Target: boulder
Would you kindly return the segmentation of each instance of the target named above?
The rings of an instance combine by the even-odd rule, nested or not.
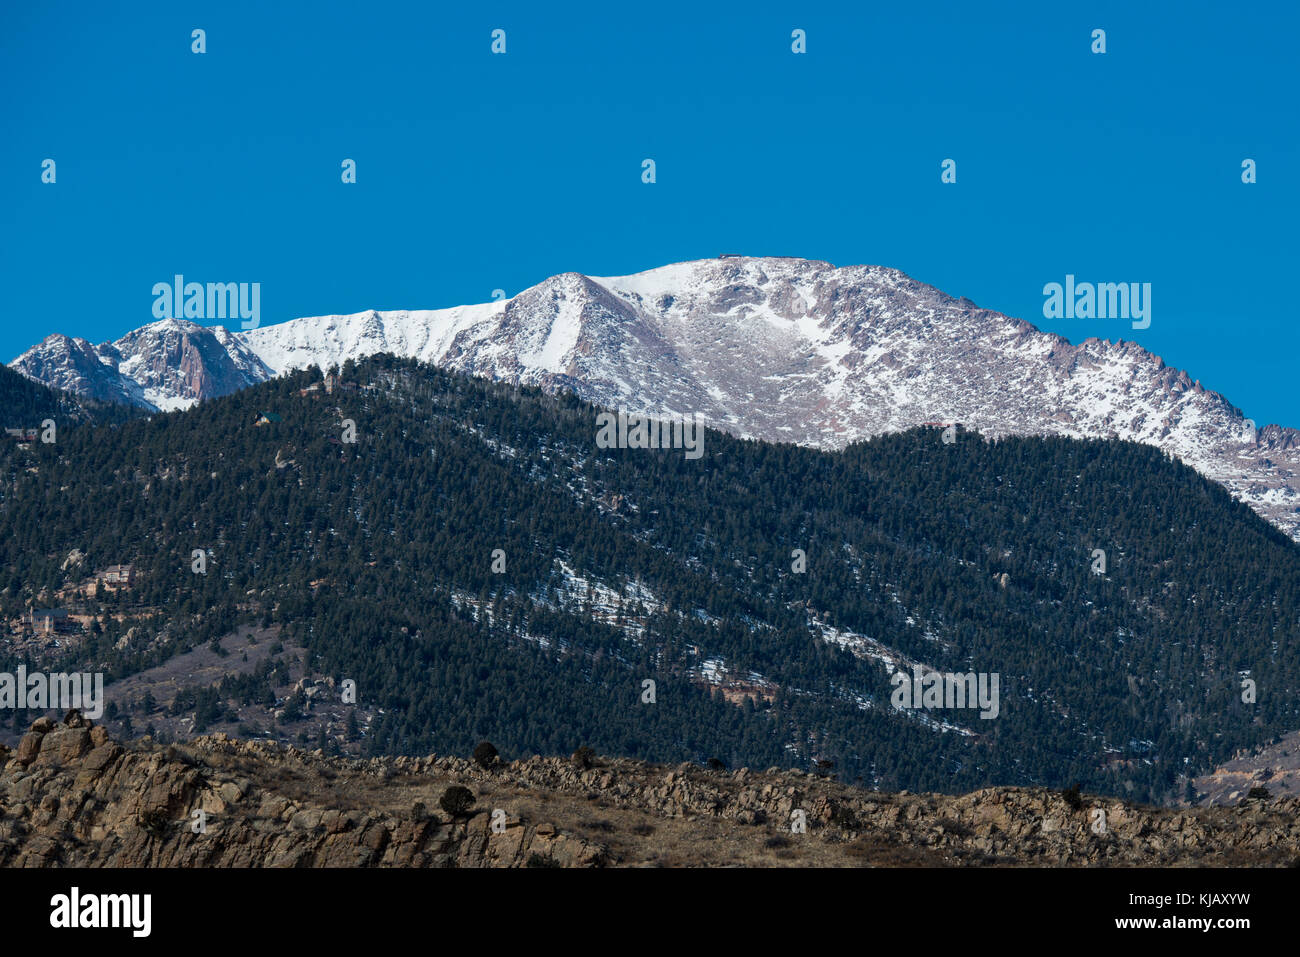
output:
[[[88,753],[92,748],[89,730],[79,726],[58,728],[43,736],[40,745],[40,752],[36,763],[41,765],[50,764],[63,765],[75,761]]]
[[[34,730],[24,735],[19,744],[16,756],[17,761],[24,765],[28,765],[35,760],[41,749],[41,743],[46,734],[42,732]]]

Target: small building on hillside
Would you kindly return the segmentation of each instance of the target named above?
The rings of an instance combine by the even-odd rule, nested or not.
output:
[[[109,565],[103,576],[103,580],[108,584],[123,586],[133,586],[135,579],[135,569],[133,564]]]
[[[334,373],[330,372],[325,374],[323,381],[325,394],[332,394],[337,391],[350,392],[355,392],[359,389],[357,383],[342,380],[340,376]]]
[[[33,609],[30,613],[29,620],[31,625],[36,632],[44,634],[72,631],[76,629],[76,624],[64,609]]]

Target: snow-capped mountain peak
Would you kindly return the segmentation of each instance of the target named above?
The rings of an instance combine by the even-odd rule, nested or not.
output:
[[[86,340],[54,335],[20,355],[9,365],[32,378],[68,391],[104,400],[124,402],[162,411],[187,407],[200,399],[225,394],[269,378],[273,373],[237,334],[220,327],[208,328],[182,319],[163,319],[140,327],[116,341],[93,345]]]
[[[360,313],[303,318],[242,332],[165,319],[98,346],[56,334],[17,358],[11,365],[35,379],[76,392],[168,410],[232,391],[287,370],[389,352],[479,376],[568,390],[605,406],[652,413],[701,413],[708,424],[743,436],[828,447],[929,422],[958,422],[987,434],[1111,435],[1160,446],[1215,480],[1293,536],[1300,536],[1300,433],[1273,425],[1256,431],[1228,401],[1132,342],[1090,338],[1076,345],[1021,320],[978,307],[885,266],[846,266],[799,258],[737,256],[672,264],[625,276],[605,277],[560,273],[506,300],[443,309]]]

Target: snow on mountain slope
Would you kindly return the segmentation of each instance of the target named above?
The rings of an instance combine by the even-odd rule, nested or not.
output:
[[[296,320],[239,333],[242,339],[268,366],[278,372],[315,365],[324,368],[350,357],[355,358],[386,352],[436,363],[444,355],[455,337],[479,328],[489,333],[492,320],[502,312],[505,303],[497,303],[457,307],[444,310],[378,313],[374,311],[350,316],[330,316]]]
[[[84,339],[52,334],[13,361],[11,367],[34,380],[76,394],[100,400],[152,407],[144,398],[141,386],[118,371],[119,357],[108,342],[97,347]]]
[[[835,448],[871,435],[934,421],[954,421],[987,434],[1113,435],[1162,447],[1221,484],[1291,536],[1300,538],[1300,432],[1271,425],[1255,433],[1233,405],[1135,344],[1091,338],[1076,344],[879,266],[843,266],[803,259],[738,257],[673,264],[622,278],[557,275],[503,302],[442,309],[303,318],[239,333],[164,320],[102,347],[54,336],[15,360],[13,368],[53,385],[103,397],[116,389],[124,400],[166,409],[224,393],[289,369],[340,364],[347,359],[388,351],[476,375],[572,391],[601,405],[651,413],[700,412],[709,424],[743,436]]]
[[[87,341],[53,334],[9,363],[12,368],[36,380],[71,392],[166,412],[187,407],[200,399],[223,395],[265,380],[274,374],[238,335],[220,327],[207,328],[186,320],[166,319],[136,329],[117,341],[93,345]]]

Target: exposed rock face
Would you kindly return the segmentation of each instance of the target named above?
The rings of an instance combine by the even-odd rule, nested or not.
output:
[[[1300,801],[1248,802],[1234,808],[1156,809],[1085,796],[1080,800],[1041,789],[988,789],[958,797],[869,792],[797,772],[709,771],[691,763],[672,768],[619,759],[581,768],[569,759],[536,757],[484,769],[470,759],[443,757],[348,760],[215,736],[196,739],[184,748],[140,742],[124,747],[77,715],[60,725],[35,725],[15,754],[0,752],[0,863],[7,866],[369,866],[838,865],[1286,865],[1300,856]],[[477,804],[456,818],[438,808],[438,797],[455,784],[474,792]],[[793,833],[790,821],[806,819],[806,833]],[[1105,811],[1105,832],[1097,834],[1098,810]]]
[[[199,399],[225,395],[269,378],[273,374],[234,334],[221,327],[207,328],[185,320],[167,319],[135,330],[118,340],[94,345],[83,339],[53,334],[15,360],[12,367],[29,377],[61,389],[100,400],[131,404],[154,410],[184,408]]]
[[[1292,732],[1273,744],[1262,747],[1253,752],[1242,751],[1219,767],[1194,781],[1199,803],[1210,805],[1236,805],[1255,788],[1265,788],[1271,795],[1283,798],[1300,798],[1300,732]]]

